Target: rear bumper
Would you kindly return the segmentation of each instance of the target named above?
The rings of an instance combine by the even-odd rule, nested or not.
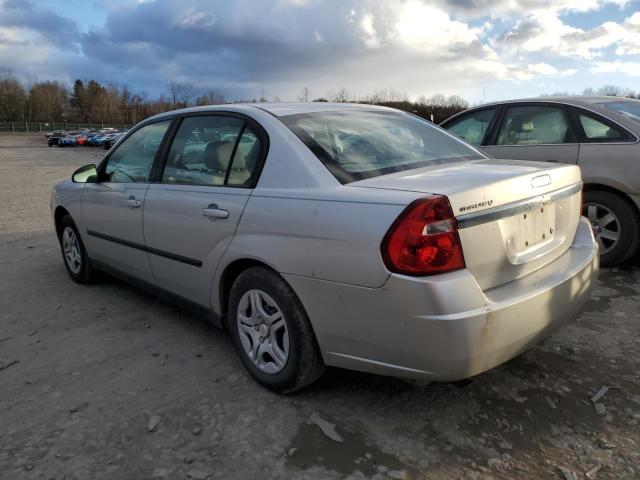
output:
[[[432,277],[416,278],[392,275],[382,289],[370,289],[285,275],[307,309],[326,363],[330,365],[392,376],[450,381],[473,376],[507,361],[533,346],[561,324],[577,315],[595,285],[598,268],[598,249],[588,222],[582,218],[572,245],[563,255],[547,266],[522,278],[483,292],[471,274],[465,270]]]

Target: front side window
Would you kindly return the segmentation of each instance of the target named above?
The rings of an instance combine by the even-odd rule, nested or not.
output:
[[[254,131],[241,119],[235,117],[221,116],[199,116],[186,118],[182,121],[171,147],[162,178],[163,183],[209,186],[231,185],[236,186],[247,186],[251,183],[253,173],[255,172],[260,152],[260,143]]]
[[[588,140],[597,141],[614,141],[624,139],[625,135],[619,130],[595,118],[591,115],[584,113],[580,113],[578,116],[579,121]]]
[[[147,125],[137,130],[121,143],[115,151],[108,158],[105,170],[106,181],[118,183],[149,182],[149,175],[157,152],[161,144],[165,134],[172,120],[164,121]]]
[[[440,163],[446,163],[464,160],[485,158],[482,154],[470,146],[423,120],[402,112],[389,112],[346,110],[309,113],[284,116],[279,118],[286,124],[343,184],[390,173],[408,170]]]
[[[484,110],[473,112],[457,119],[445,127],[450,132],[475,146],[480,146],[495,112],[495,109],[484,109]]]
[[[515,106],[508,108],[502,122],[496,143],[498,145],[524,145],[559,144],[568,142],[570,137],[568,121],[562,108],[553,106]]]

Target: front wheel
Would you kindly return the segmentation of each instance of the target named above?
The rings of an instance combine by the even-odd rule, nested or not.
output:
[[[305,311],[300,301],[291,288],[277,273],[262,267],[253,267],[240,274],[234,283],[230,292],[228,324],[231,335],[244,365],[254,378],[268,388],[281,393],[291,393],[310,384],[320,377],[324,370],[324,366],[314,334]]]
[[[77,283],[90,283],[95,279],[96,275],[92,267],[76,226],[71,217],[67,215],[62,218],[60,225],[60,232],[59,236],[62,254],[66,269],[73,281]]]
[[[583,213],[590,221],[600,248],[600,262],[602,266],[607,267],[624,261],[632,256],[636,251],[640,242],[640,229],[636,212],[623,198],[616,194],[604,191],[588,191],[584,193]]]

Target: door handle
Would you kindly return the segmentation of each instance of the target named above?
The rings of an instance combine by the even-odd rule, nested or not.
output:
[[[216,204],[210,204],[207,208],[203,208],[202,212],[204,217],[219,219],[225,219],[229,217],[229,212],[223,209],[219,209]]]
[[[136,200],[134,196],[130,196],[126,201],[127,206],[135,208],[139,208],[141,206],[141,202],[138,200]]]

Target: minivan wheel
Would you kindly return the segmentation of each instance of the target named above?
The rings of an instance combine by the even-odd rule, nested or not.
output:
[[[600,248],[600,264],[605,267],[612,266],[631,257],[637,249],[640,241],[640,235],[638,221],[636,213],[626,201],[618,195],[604,191],[588,191],[584,193],[583,206],[583,215],[587,217],[591,224]]]
[[[95,272],[91,266],[85,249],[76,226],[72,219],[69,215],[65,215],[60,222],[60,227],[59,237],[62,255],[66,269],[73,281],[83,284],[92,282],[95,278]]]
[[[324,368],[320,351],[306,313],[300,301],[291,288],[277,273],[262,267],[252,267],[239,275],[232,286],[229,298],[229,307],[227,324],[243,364],[255,379],[268,388],[281,393],[291,393],[312,383],[322,375]]]

